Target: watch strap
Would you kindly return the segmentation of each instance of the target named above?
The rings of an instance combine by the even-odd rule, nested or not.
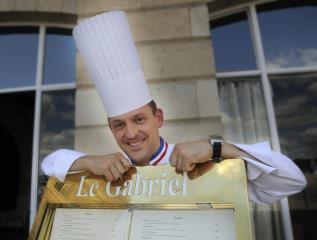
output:
[[[212,148],[212,156],[211,160],[217,163],[219,163],[222,159],[223,161],[222,155],[221,157],[222,150],[223,138],[221,136],[217,135],[211,135],[208,140]]]
[[[222,160],[221,153],[222,146],[222,142],[214,142],[213,145],[213,150],[212,159],[213,161],[218,163]]]

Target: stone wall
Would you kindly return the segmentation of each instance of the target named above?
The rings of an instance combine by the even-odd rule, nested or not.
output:
[[[77,0],[0,0],[0,12],[13,12],[17,11],[30,12],[51,12],[60,13],[77,14]]]
[[[30,23],[37,23],[35,24],[44,23],[63,24],[67,24],[74,25],[77,20],[77,0],[0,0],[0,24],[10,24],[23,23],[21,24]]]
[[[211,134],[221,132],[219,103],[211,43],[209,31],[207,1],[189,0],[111,0],[105,1],[89,0],[78,0],[78,21],[105,11],[114,10],[125,10],[128,16],[130,27],[138,49],[143,69],[153,96],[159,107],[163,108],[165,115],[165,122],[160,134],[170,142],[179,142],[197,139],[205,138]],[[76,124],[75,143],[75,149],[82,151],[97,154],[112,152],[118,150],[107,124],[107,118],[98,95],[91,81],[87,75],[79,54],[77,60]]]

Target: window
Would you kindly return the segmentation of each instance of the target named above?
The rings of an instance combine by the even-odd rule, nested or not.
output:
[[[286,3],[282,1],[281,3],[272,3],[260,5],[258,7],[258,16],[262,39],[267,69],[274,69],[294,67],[309,67],[317,65],[317,34],[316,30],[317,14],[317,7],[309,4],[305,5],[302,1],[295,1],[292,3]]]
[[[257,69],[254,55],[248,21],[246,12],[240,12],[223,18],[214,20],[212,23],[211,33],[213,46],[214,46],[214,53],[216,60],[216,68],[218,72],[245,70]]]
[[[1,184],[1,192],[7,192],[3,200],[5,203],[0,212],[0,235],[10,239],[26,239],[28,235],[30,224],[34,219],[37,207],[37,200],[47,179],[40,170],[41,160],[51,151],[59,147],[73,148],[74,126],[75,55],[76,51],[70,28],[40,25],[40,26],[6,27],[0,27],[0,107],[2,111],[0,119],[0,132],[3,137],[1,143],[4,153],[1,161],[6,170],[2,177],[10,178],[5,174],[16,174],[15,178],[11,185]],[[54,142],[54,146],[47,143]],[[53,139],[55,141],[47,141]]]
[[[273,91],[273,97],[276,114],[276,118],[280,141],[282,151],[286,153],[303,171],[307,180],[307,186],[304,191],[293,196],[289,197],[289,202],[291,211],[291,215],[295,234],[298,234],[295,239],[315,239],[314,231],[315,227],[313,223],[316,217],[317,197],[317,117],[317,73],[309,74],[276,75],[270,77]]]
[[[71,36],[72,34],[72,30],[68,29],[54,28],[50,27],[46,29],[45,49],[44,66],[44,70],[43,83],[46,84],[71,83],[75,82],[75,62],[74,60],[76,52],[76,49],[74,41]]]
[[[37,58],[38,42],[38,33],[39,29],[35,27],[0,27],[0,69],[1,75],[0,88],[5,88],[22,87],[35,85],[36,73]]]
[[[315,1],[274,1],[264,4],[252,4],[232,9],[225,15],[223,10],[219,15],[211,12],[211,38],[214,48],[223,124],[225,128],[225,137],[231,141],[252,142],[267,138],[271,141],[273,148],[280,150],[289,156],[304,172],[308,181],[308,186],[304,191],[289,198],[291,217],[295,239],[315,239],[313,223],[317,216],[316,179],[317,170],[316,149],[317,138],[316,129],[317,104],[316,100],[317,72],[317,36],[315,28],[317,13],[317,6]],[[265,208],[258,206],[254,206],[254,222],[256,239],[289,239],[293,230],[288,228],[290,219],[272,210],[278,207]],[[251,89],[257,84],[260,105],[256,105]],[[288,211],[288,203],[282,200],[280,210],[284,212]],[[240,91],[249,100],[245,101],[237,96]],[[261,134],[253,134],[255,127],[260,126]],[[263,113],[259,119],[255,113],[256,109]],[[251,128],[243,125],[251,126],[250,122],[254,123]],[[283,225],[279,223],[281,216]]]

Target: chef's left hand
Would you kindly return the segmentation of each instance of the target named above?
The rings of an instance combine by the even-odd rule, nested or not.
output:
[[[184,171],[188,172],[194,169],[195,165],[198,163],[202,163],[207,161],[211,158],[212,154],[212,150],[211,146],[207,140],[198,140],[200,141],[195,141],[184,143],[180,143],[175,145],[170,157],[169,161],[170,161],[171,166],[176,167],[176,170],[180,171]]]

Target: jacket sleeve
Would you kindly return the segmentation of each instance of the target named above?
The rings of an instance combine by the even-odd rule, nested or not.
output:
[[[251,201],[258,204],[270,204],[290,195],[297,193],[304,189],[306,185],[306,180],[300,169],[287,157],[279,152],[272,151],[268,142],[261,142],[253,145],[235,144],[234,145],[255,158],[256,160],[242,156],[241,159],[245,160],[247,165],[248,189],[250,202]]]
[[[67,173],[68,173],[69,169],[75,160],[85,155],[84,153],[79,152],[71,150],[63,149],[58,150],[53,152],[43,159],[41,166],[41,168],[44,173],[49,176],[53,176],[57,178],[62,182],[63,182]]]

